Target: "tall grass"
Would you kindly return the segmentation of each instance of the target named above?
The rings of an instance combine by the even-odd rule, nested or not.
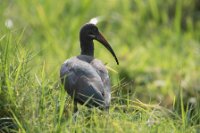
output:
[[[108,2],[83,0],[79,1],[74,0],[62,1],[25,0],[15,1],[10,0],[8,1],[0,1],[0,98],[0,132],[10,131],[17,132],[199,132],[200,114],[199,94],[200,76],[200,50],[200,26],[198,0],[193,0],[189,1],[185,0],[158,0],[138,0],[132,1],[126,0],[122,1],[118,0],[113,0]],[[65,59],[80,54],[79,41],[79,33],[80,27],[94,17],[101,18],[98,27],[112,46],[120,61],[120,66],[117,66],[111,55],[101,46],[95,41],[95,57],[100,59],[107,64],[112,83],[112,101],[109,114],[95,109],[88,109],[83,106],[79,106],[79,113],[75,122],[72,113],[72,100],[66,93],[60,83],[59,76],[59,72],[60,66]]]

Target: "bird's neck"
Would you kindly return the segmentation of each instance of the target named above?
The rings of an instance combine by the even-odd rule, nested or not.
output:
[[[94,54],[94,45],[93,40],[80,39],[82,40],[80,40],[81,50],[81,55],[85,55],[92,56],[93,58]]]

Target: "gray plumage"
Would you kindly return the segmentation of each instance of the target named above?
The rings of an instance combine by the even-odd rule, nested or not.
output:
[[[86,105],[86,106],[91,107],[95,106],[96,107],[102,106],[109,107],[111,95],[110,97],[110,83],[108,73],[102,62],[90,56],[84,55],[80,55],[76,57],[73,57],[65,61],[61,68],[61,72],[60,73],[61,77],[66,77],[64,78],[66,79],[62,78],[62,83],[64,83],[64,87],[65,87],[69,95],[73,97],[78,102],[83,104],[87,101]],[[92,98],[88,102],[87,99]]]

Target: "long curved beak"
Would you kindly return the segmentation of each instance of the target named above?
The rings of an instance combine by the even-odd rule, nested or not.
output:
[[[117,64],[119,65],[118,59],[117,58],[111,46],[110,45],[99,31],[99,34],[95,36],[97,37],[93,38],[98,41],[104,45],[111,53],[115,59]]]

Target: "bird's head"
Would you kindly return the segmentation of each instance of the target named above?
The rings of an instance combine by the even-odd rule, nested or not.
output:
[[[110,45],[99,31],[96,25],[95,25],[91,23],[88,23],[84,25],[83,26],[80,31],[80,38],[86,39],[89,40],[96,40],[105,46],[111,53],[115,59],[117,63],[118,64],[119,64],[118,60],[111,46]]]

